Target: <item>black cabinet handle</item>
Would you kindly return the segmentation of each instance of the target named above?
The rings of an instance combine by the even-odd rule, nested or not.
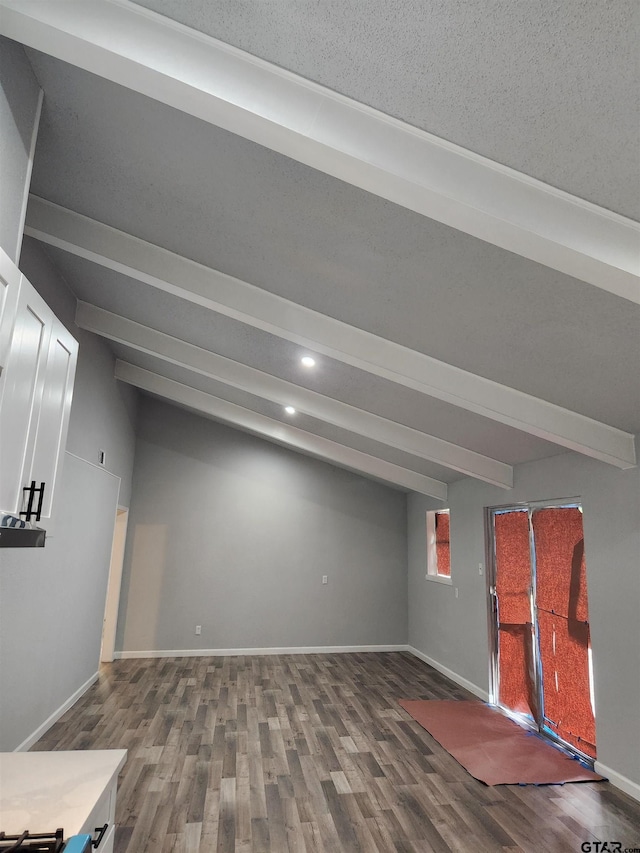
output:
[[[32,481],[30,487],[23,487],[23,500],[28,496],[27,510],[18,513],[19,518],[24,516],[26,521],[30,521],[35,515],[35,519],[38,523],[41,518],[41,514],[45,487],[45,483],[41,482],[40,487],[36,489],[36,481]],[[33,505],[36,494],[39,494],[37,509],[33,510]]]
[[[103,827],[99,827],[95,828],[95,832],[99,833],[96,839],[92,841],[93,848],[98,848],[108,828],[108,823],[105,823]]]

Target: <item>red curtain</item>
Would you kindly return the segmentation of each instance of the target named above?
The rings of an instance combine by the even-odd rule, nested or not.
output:
[[[500,668],[499,703],[512,710],[535,718],[534,711],[536,704],[533,671],[534,663],[532,651],[532,640],[531,625],[515,625],[505,624],[500,626],[498,632]]]
[[[451,573],[450,566],[450,518],[448,512],[436,512],[435,517],[436,552],[437,568],[437,574],[449,577]]]
[[[494,515],[496,559],[496,593],[498,601],[498,630],[500,682],[499,687],[499,702],[512,710],[534,716],[535,702],[532,673],[533,664],[530,599],[531,571],[528,512],[513,511]]]
[[[513,511],[494,515],[496,559],[496,593],[498,598],[500,623],[523,624],[531,622],[530,600],[531,570],[528,512]]]
[[[539,611],[538,618],[544,689],[544,714],[545,724],[567,742],[575,746],[588,755],[596,758],[595,739],[595,723],[590,700],[590,678],[588,657],[589,637],[589,627],[587,623],[576,623],[571,626],[568,619],[543,611]]]
[[[589,622],[588,610],[582,515],[578,508],[550,508],[533,511],[533,519],[537,583],[536,595],[538,608],[581,622]]]
[[[536,593],[540,642],[540,651],[543,673],[545,723],[563,739],[577,747],[590,756],[595,757],[595,723],[590,697],[589,649],[590,645],[582,515],[578,508],[549,508],[535,511],[532,515],[536,558]]]

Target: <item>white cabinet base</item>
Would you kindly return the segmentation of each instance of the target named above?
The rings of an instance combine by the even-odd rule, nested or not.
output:
[[[19,834],[26,830],[33,833],[54,831],[59,827],[63,828],[65,840],[74,835],[88,833],[95,837],[95,829],[109,823],[108,829],[98,849],[99,853],[113,851],[115,832],[115,812],[118,775],[126,761],[127,750],[89,750],[85,751],[22,752],[0,753],[0,826],[7,835]]]

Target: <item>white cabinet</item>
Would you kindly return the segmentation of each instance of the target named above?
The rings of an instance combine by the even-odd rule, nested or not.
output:
[[[23,488],[35,480],[38,485],[45,481],[45,496],[42,511],[43,519],[51,516],[55,486],[64,453],[75,373],[78,344],[27,280],[4,254],[0,259],[0,272],[2,307],[0,324],[0,509],[16,513],[23,508]]]
[[[8,359],[12,330],[15,317],[20,286],[21,273],[5,253],[0,248],[0,380]]]
[[[117,786],[117,778],[116,776],[106,788],[90,815],[85,821],[78,834],[89,834],[95,838],[97,831],[107,825],[104,835],[99,846],[100,853],[113,853],[115,837],[115,817]]]
[[[78,347],[76,342],[59,320],[53,318],[49,342],[46,366],[39,407],[33,453],[30,471],[24,482],[47,483],[41,515],[45,518],[50,518],[52,511],[54,490],[62,463],[65,448],[72,398]]]

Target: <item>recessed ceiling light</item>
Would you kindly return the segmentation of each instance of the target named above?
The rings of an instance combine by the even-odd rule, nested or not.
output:
[[[294,407],[290,406],[286,406],[285,408],[285,412],[290,415],[292,415],[296,413],[296,411]]]
[[[310,356],[302,356],[301,361],[302,365],[306,367],[312,367],[316,365],[315,359]]]

